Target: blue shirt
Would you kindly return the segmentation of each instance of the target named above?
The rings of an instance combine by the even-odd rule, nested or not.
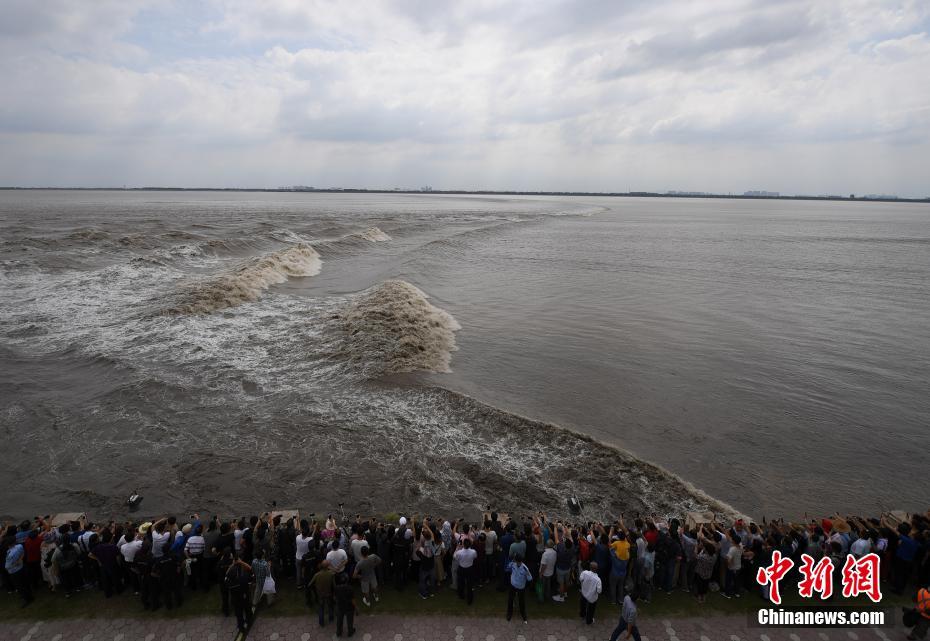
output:
[[[896,557],[907,562],[912,561],[916,555],[918,548],[917,542],[912,538],[905,535],[901,535],[896,553]]]
[[[187,536],[182,533],[183,532],[178,532],[172,545],[169,550],[173,553],[179,553],[183,551],[186,542]]]
[[[10,574],[15,574],[23,569],[24,556],[25,552],[24,547],[20,544],[14,544],[8,551],[5,560],[5,569]]]
[[[611,548],[610,552],[611,564],[611,574],[618,577],[627,575],[627,561],[621,559],[617,556],[615,551]]]
[[[509,557],[509,550],[510,546],[514,543],[515,539],[512,533],[508,531],[500,540],[500,544],[502,552],[501,559],[502,563],[506,568]]]
[[[532,580],[532,574],[526,565],[522,563],[519,565],[512,561],[507,564],[506,571],[512,575],[510,581],[512,586],[517,589],[524,589],[527,583]]]

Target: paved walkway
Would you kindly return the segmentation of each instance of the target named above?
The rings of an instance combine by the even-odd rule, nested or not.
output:
[[[220,617],[189,617],[191,618],[138,620],[130,619],[71,619],[47,621],[26,621],[14,623],[0,623],[0,641],[231,641],[236,635],[235,619],[228,619]]]
[[[582,622],[564,619],[540,619],[524,624],[516,618],[509,623],[502,619],[447,617],[406,617],[380,615],[357,617],[355,638],[365,641],[607,641],[617,621],[597,621],[590,627]],[[678,619],[642,619],[640,630],[644,641],[896,641],[907,636],[904,628],[874,628],[808,630],[800,629],[789,630],[749,629],[746,616]],[[330,624],[321,629],[315,620],[308,617],[281,618],[265,617],[257,620],[248,637],[248,641],[329,641],[337,639],[334,626]]]
[[[455,617],[409,617],[379,615],[357,617],[355,639],[362,641],[606,641],[616,622],[598,621],[593,626],[585,626],[582,622],[562,619],[539,619],[526,625],[516,619],[508,624],[503,618],[495,619]],[[40,622],[0,623],[0,641],[232,641],[236,635],[234,621],[218,617],[196,617],[176,620],[89,619]],[[762,629],[748,628],[744,616],[678,619],[643,619],[641,627],[642,641],[897,641],[905,638],[906,630],[902,628],[863,628],[810,630]],[[248,641],[332,641],[337,639],[333,623],[321,629],[313,617],[274,617],[258,617],[248,637]]]

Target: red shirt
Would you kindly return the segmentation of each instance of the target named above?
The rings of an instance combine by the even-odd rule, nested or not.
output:
[[[41,552],[42,538],[38,536],[34,538],[28,537],[22,543],[25,553],[26,562],[37,562],[41,560]]]
[[[591,547],[586,538],[583,537],[579,539],[579,552],[581,561],[586,561],[590,559],[591,555]]]

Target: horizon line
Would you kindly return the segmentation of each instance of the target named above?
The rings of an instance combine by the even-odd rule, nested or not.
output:
[[[463,195],[511,195],[617,197],[683,198],[758,200],[802,200],[827,201],[930,203],[930,197],[902,197],[890,194],[843,195],[810,195],[800,194],[790,195],[777,192],[744,193],[740,194],[674,190],[666,192],[644,191],[611,192],[603,191],[528,190],[456,189],[435,189],[427,187],[417,189],[405,188],[386,188],[340,187],[319,188],[299,186],[271,188],[251,187],[181,187],[159,186],[127,187],[102,187],[0,186],[0,191],[159,191],[242,192],[319,193],[377,193]]]

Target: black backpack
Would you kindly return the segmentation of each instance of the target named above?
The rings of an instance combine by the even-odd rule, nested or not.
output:
[[[244,571],[239,565],[233,565],[226,573],[224,579],[224,584],[227,590],[233,591],[234,590],[238,591],[243,588],[244,583],[242,574]]]

